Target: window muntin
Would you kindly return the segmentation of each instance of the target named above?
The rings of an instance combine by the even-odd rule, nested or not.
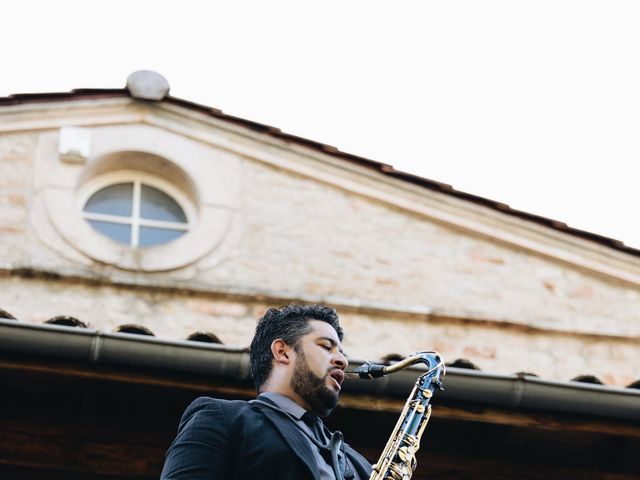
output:
[[[83,216],[95,230],[115,241],[135,247],[146,247],[167,243],[180,237],[188,230],[190,225],[184,208],[171,196],[164,192],[162,186],[149,184],[158,182],[143,178],[135,178],[131,180],[108,184],[97,190],[88,198],[83,207]]]

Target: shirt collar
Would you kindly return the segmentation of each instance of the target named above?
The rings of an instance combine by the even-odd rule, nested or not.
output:
[[[305,409],[289,398],[281,394],[274,392],[264,392],[259,395],[259,398],[262,397],[266,398],[276,404],[279,408],[293,416],[296,420],[300,420],[302,416],[306,413]]]

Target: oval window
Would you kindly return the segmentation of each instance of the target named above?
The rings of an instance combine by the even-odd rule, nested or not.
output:
[[[83,208],[83,216],[95,230],[115,241],[135,247],[146,247],[167,243],[183,235],[189,229],[189,223],[184,210],[176,200],[163,191],[140,180],[112,184],[99,189],[92,194],[86,202]]]

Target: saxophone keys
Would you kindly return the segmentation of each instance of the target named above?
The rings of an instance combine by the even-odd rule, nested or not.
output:
[[[410,446],[405,446],[401,447],[398,451],[398,455],[402,461],[407,462],[411,462],[415,455],[416,451],[415,447],[412,445],[408,445]]]
[[[410,460],[411,454],[407,447],[401,447],[398,451],[398,456],[403,462],[407,462],[409,458]]]
[[[390,476],[386,478],[391,478],[395,480],[410,480],[412,472],[407,464],[402,464],[392,463],[389,470]]]
[[[419,447],[419,438],[413,435],[408,434],[403,437],[402,442],[402,443],[416,452]]]

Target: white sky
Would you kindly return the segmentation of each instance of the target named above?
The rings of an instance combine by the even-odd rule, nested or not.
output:
[[[634,1],[385,1],[179,1],[34,1],[4,2],[0,9],[0,97],[13,93],[66,91],[76,88],[121,88],[131,71],[151,68],[168,78],[174,96],[220,108],[223,112],[274,126],[291,133],[336,146],[342,150],[390,164],[402,170],[453,185],[457,189],[506,203],[515,208],[563,221],[572,226],[618,239],[640,249],[638,166],[640,158],[640,2]]]

